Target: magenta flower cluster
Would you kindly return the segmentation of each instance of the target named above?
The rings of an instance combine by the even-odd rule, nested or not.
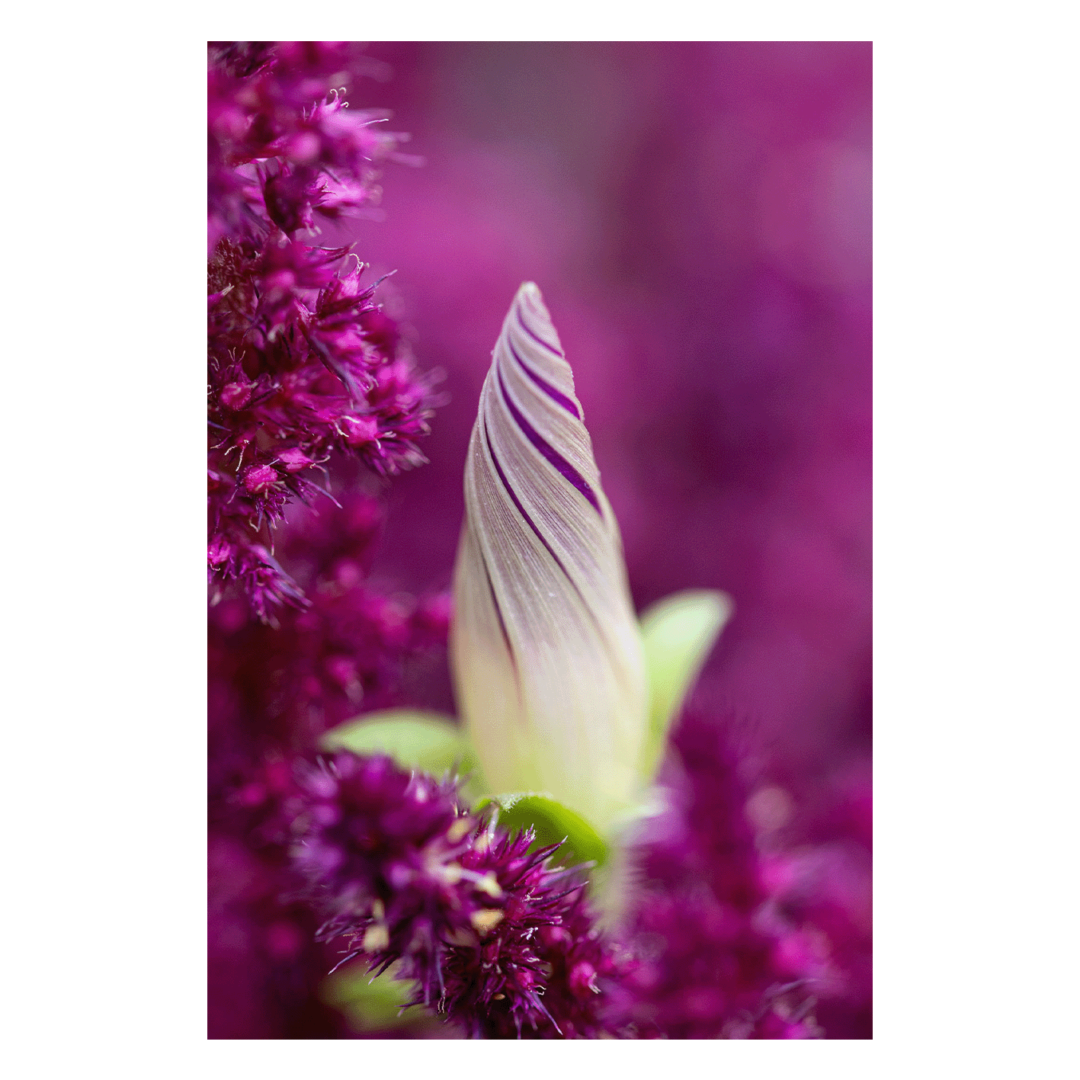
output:
[[[290,894],[288,800],[295,794],[294,761],[329,726],[399,695],[406,661],[444,647],[448,609],[444,597],[388,596],[367,581],[373,551],[385,518],[377,478],[424,460],[416,442],[427,429],[432,403],[429,380],[417,375],[395,322],[380,307],[358,261],[340,245],[320,245],[321,232],[343,214],[361,212],[377,200],[376,167],[396,157],[402,137],[385,132],[374,114],[349,109],[340,87],[366,70],[362,52],[351,43],[214,43],[209,63],[209,569],[212,603],[209,628],[210,1030],[212,1037],[332,1037],[347,1033],[342,1019],[318,1001],[318,989],[331,963],[313,936],[318,925],[309,906]]]
[[[361,210],[376,199],[375,167],[394,156],[403,137],[383,131],[376,113],[349,109],[343,92],[329,80],[349,59],[353,47],[328,43],[250,44],[212,47],[209,74],[209,311],[208,316],[209,448],[209,577],[217,599],[229,583],[238,583],[261,620],[271,621],[282,606],[305,607],[305,594],[273,555],[272,529],[292,499],[307,500],[325,490],[325,464],[334,450],[355,458],[377,474],[392,473],[425,461],[417,441],[427,432],[433,402],[430,379],[417,376],[396,325],[375,302],[376,282],[365,282],[366,267],[346,247],[320,246],[318,225]]]
[[[604,1028],[602,983],[617,970],[615,957],[594,926],[583,897],[583,873],[551,864],[556,845],[530,851],[532,832],[509,834],[471,816],[459,802],[455,781],[402,772],[386,757],[361,758],[342,751],[301,774],[302,805],[294,820],[294,863],[307,882],[307,898],[324,919],[318,933],[320,940],[345,942],[344,962],[363,956],[377,974],[398,963],[398,976],[414,984],[410,1004],[433,1007],[474,1037],[596,1037]]]
[[[733,749],[702,726],[688,724],[679,729],[676,742],[693,783],[683,791],[690,797],[663,820],[661,833],[638,850],[640,882],[625,933],[638,962],[627,978],[626,1017],[641,1037],[694,1038],[817,1038],[821,1032],[815,1016],[815,983],[805,965],[791,970],[778,962],[779,934],[760,923],[760,912],[770,898],[753,832],[742,811],[747,794]]]
[[[445,647],[449,613],[449,597],[439,592],[417,600],[405,594],[386,595],[371,584],[367,575],[386,515],[379,499],[355,490],[342,496],[338,507],[322,496],[311,508],[301,507],[280,530],[278,552],[308,602],[303,609],[287,608],[279,612],[272,627],[252,617],[247,600],[236,595],[212,607],[209,622],[211,741],[215,771],[230,757],[226,747],[239,743],[238,758],[243,761],[250,748],[296,752],[312,748],[323,732],[365,710],[396,705],[406,667],[419,668],[429,656],[440,658]]]

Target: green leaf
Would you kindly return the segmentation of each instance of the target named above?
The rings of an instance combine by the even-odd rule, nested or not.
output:
[[[463,731],[450,718],[438,713],[419,710],[399,709],[368,714],[346,722],[326,732],[320,741],[320,748],[326,751],[346,749],[358,754],[386,753],[403,768],[414,769],[438,775],[457,765],[462,773],[468,772],[477,773],[476,757]]]
[[[478,811],[494,803],[499,807],[498,825],[518,831],[532,826],[536,832],[535,848],[565,841],[555,856],[558,861],[569,864],[591,861],[601,865],[607,860],[609,852],[607,843],[584,818],[546,793],[530,792],[517,792],[485,796],[478,800],[474,809]]]
[[[641,767],[642,780],[650,784],[662,759],[668,731],[699,673],[704,662],[733,610],[732,599],[719,591],[690,590],[671,595],[657,602],[643,613],[640,622],[650,688],[649,731]]]
[[[409,981],[399,981],[393,977],[396,965],[392,965],[386,973],[374,978],[367,971],[367,964],[362,961],[347,966],[323,979],[319,988],[319,997],[325,1003],[343,1014],[353,1029],[359,1032],[377,1031],[405,1026],[416,1022],[419,1014],[416,1009],[407,1010],[402,1016],[398,1013],[408,999],[410,987]]]

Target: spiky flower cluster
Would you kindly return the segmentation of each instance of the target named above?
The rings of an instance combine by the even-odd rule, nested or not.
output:
[[[642,1038],[815,1038],[821,1033],[814,1014],[814,984],[801,976],[809,973],[778,962],[779,936],[761,924],[760,916],[769,899],[752,830],[743,812],[747,792],[738,770],[739,758],[715,726],[683,724],[676,731],[675,744],[687,766],[691,801],[667,815],[660,833],[637,852],[640,880],[627,928],[628,942],[638,962],[627,978],[627,1011],[623,1017]]]
[[[509,834],[473,817],[458,802],[455,781],[402,772],[387,756],[359,757],[342,751],[305,771],[300,780],[304,804],[295,819],[294,864],[305,882],[307,898],[324,919],[318,937],[347,943],[345,961],[363,957],[376,974],[398,961],[399,976],[414,983],[410,1004],[434,1007],[474,1037],[594,1037],[605,1029],[600,1014],[604,978],[615,970],[615,962],[590,917],[583,898],[580,873],[551,865],[552,847],[531,851],[532,833]]]
[[[273,557],[271,530],[292,498],[307,499],[324,490],[320,470],[334,452],[354,457],[377,474],[392,473],[425,461],[417,442],[427,431],[433,402],[430,379],[417,376],[395,323],[375,302],[376,283],[364,282],[365,266],[345,247],[318,247],[316,222],[355,213],[376,200],[375,165],[395,156],[403,137],[375,128],[379,115],[352,109],[331,80],[352,62],[351,47],[333,43],[249,43],[211,48],[209,76],[209,284],[208,349],[210,449],[208,566],[216,600],[228,582],[238,582],[260,618],[268,622],[282,605],[305,606],[304,592]]]
[[[321,497],[311,508],[297,507],[281,530],[279,553],[309,602],[304,610],[281,610],[272,627],[251,616],[246,602],[237,596],[224,601],[210,610],[208,637],[212,756],[216,767],[230,759],[229,744],[239,741],[244,755],[272,750],[297,751],[309,749],[327,729],[366,710],[398,705],[404,671],[414,672],[430,652],[444,646],[449,612],[445,593],[416,599],[402,592],[387,596],[374,587],[367,576],[386,513],[378,499],[355,491],[342,496],[340,507]]]

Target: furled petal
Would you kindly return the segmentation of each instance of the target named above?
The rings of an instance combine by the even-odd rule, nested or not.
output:
[[[545,790],[603,828],[633,797],[647,724],[648,697],[640,635],[631,604],[617,523],[602,489],[570,368],[537,286],[528,282],[520,288],[502,328],[482,391],[465,470],[466,518],[455,571],[455,614],[451,636],[451,655],[459,706],[492,791]]]

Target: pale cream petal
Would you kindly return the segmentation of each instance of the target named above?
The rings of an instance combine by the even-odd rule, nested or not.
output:
[[[519,291],[505,321],[482,392],[465,474],[466,520],[455,573],[455,615],[451,639],[451,654],[460,708],[492,790],[546,790],[602,827],[633,798],[647,722],[648,697],[640,636],[630,600],[618,528],[602,488],[570,369],[537,287],[527,282]]]

